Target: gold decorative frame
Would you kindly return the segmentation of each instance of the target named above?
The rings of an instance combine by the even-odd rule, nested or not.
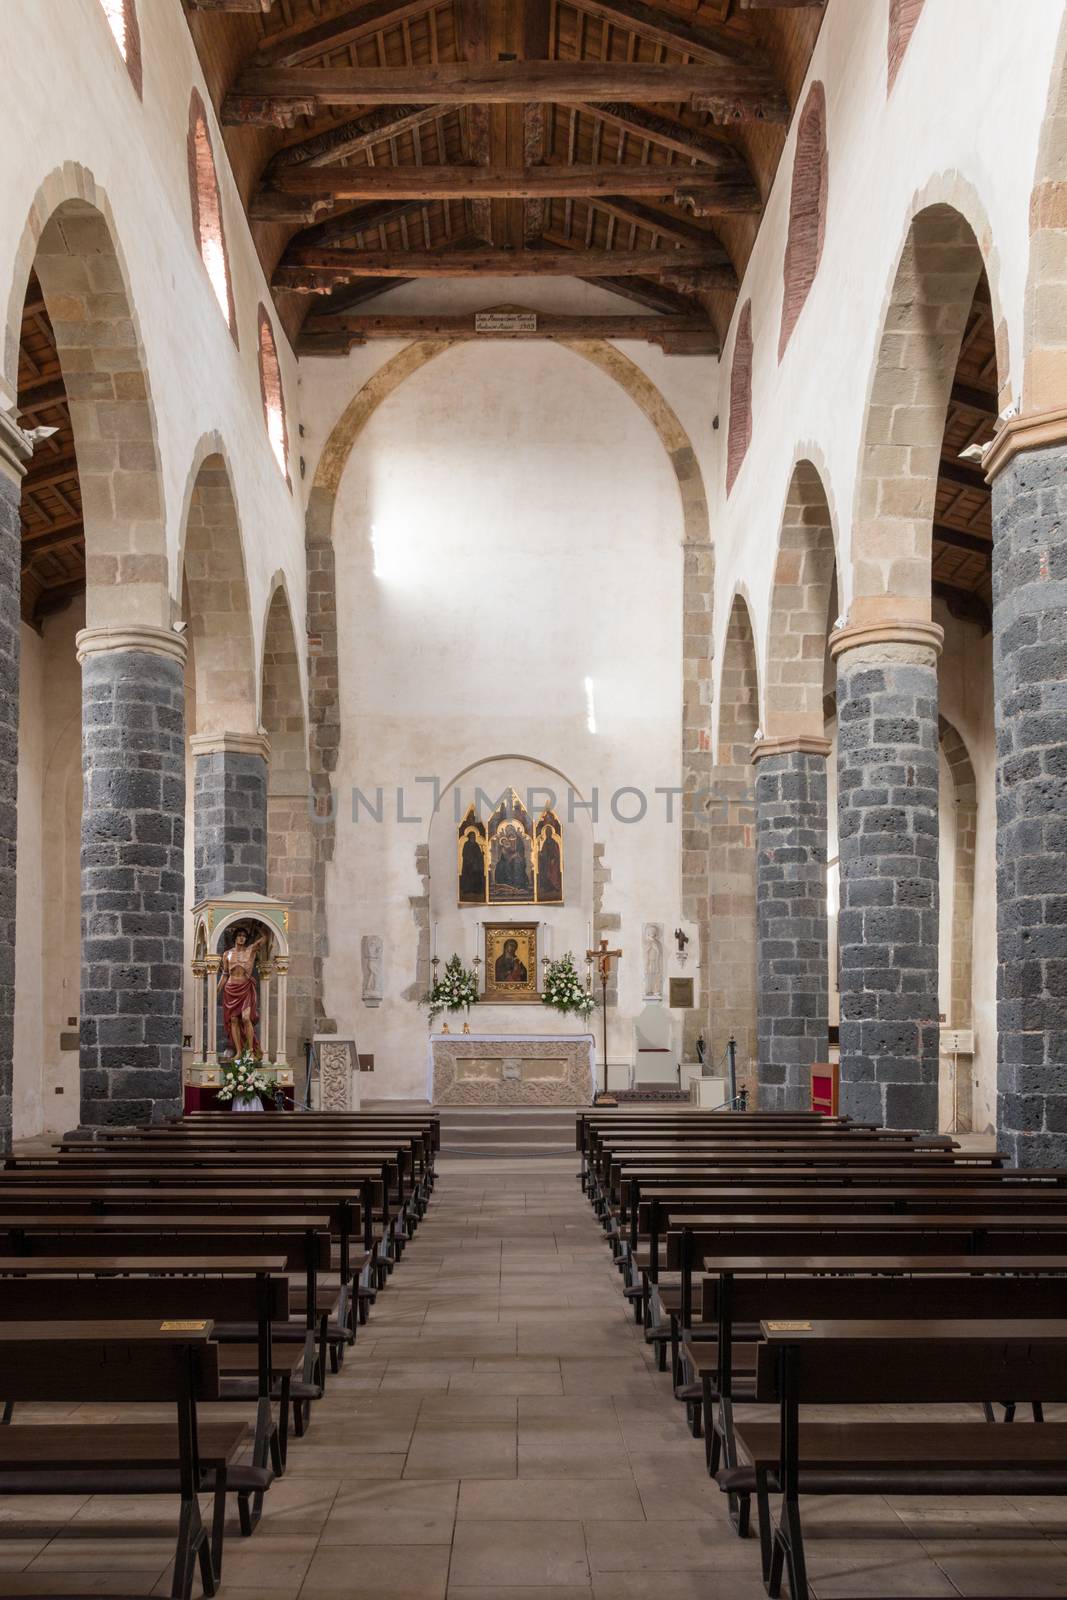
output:
[[[539,1003],[541,998],[538,987],[538,922],[520,923],[485,923],[485,987],[482,1002],[501,1004]],[[526,978],[519,983],[497,980],[497,962],[505,956],[505,944],[513,940],[516,944],[516,954],[525,969]]]

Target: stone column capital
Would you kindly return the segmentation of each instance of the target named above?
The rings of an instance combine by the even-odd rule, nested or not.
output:
[[[80,664],[89,656],[114,652],[136,651],[152,654],[176,661],[184,667],[187,653],[186,638],[170,629],[143,624],[122,624],[117,626],[88,628],[79,631],[76,637],[77,659]]]
[[[17,423],[11,413],[0,410],[0,471],[16,483],[20,483],[33,450],[32,442],[24,431]]]
[[[1050,410],[1035,412],[1011,418],[999,428],[981,461],[987,483],[991,484],[999,474],[1018,454],[1037,449],[1067,444],[1067,406]]]
[[[189,744],[194,756],[207,755],[217,753],[250,755],[260,757],[269,764],[271,747],[269,737],[265,732],[249,733],[225,731],[191,735]]]
[[[768,738],[754,742],[750,752],[750,761],[755,764],[764,759],[797,753],[828,758],[832,747],[831,741],[823,737],[801,734],[790,737]]]
[[[846,653],[862,648],[872,652],[887,651],[885,660],[901,660],[899,647],[932,651],[935,659],[939,656],[944,641],[944,629],[931,621],[909,620],[887,620],[883,621],[865,621],[846,625],[831,632],[828,642],[831,658],[835,660]]]

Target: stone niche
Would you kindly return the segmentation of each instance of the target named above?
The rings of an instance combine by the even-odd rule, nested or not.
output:
[[[588,1034],[570,1037],[485,1039],[471,1036],[434,1036],[430,1042],[430,1097],[436,1105],[588,1105],[593,1095],[593,1040]]]

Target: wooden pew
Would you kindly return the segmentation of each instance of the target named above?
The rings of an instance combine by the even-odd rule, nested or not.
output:
[[[289,1317],[288,1281],[284,1274],[284,1258],[261,1258],[253,1270],[189,1271],[163,1276],[157,1263],[146,1273],[142,1262],[137,1272],[89,1276],[82,1261],[76,1275],[51,1271],[52,1264],[21,1261],[15,1271],[0,1269],[0,1322],[120,1322],[127,1321],[188,1322],[208,1318],[219,1343],[219,1400],[252,1400],[256,1413],[251,1465],[230,1466],[224,1492],[236,1495],[241,1532],[249,1536],[259,1521],[266,1491],[285,1468],[286,1421],[293,1360],[273,1357],[272,1328]],[[222,1569],[222,1526],[217,1522],[213,1532],[212,1556],[217,1577]],[[233,1329],[250,1320],[256,1336],[251,1347],[234,1341]],[[273,1394],[280,1400],[281,1427],[274,1420],[271,1403]]]
[[[949,1320],[812,1320],[810,1327],[762,1325],[755,1388],[757,1401],[779,1405],[780,1424],[739,1423],[736,1436],[745,1467],[721,1471],[720,1486],[732,1492],[749,1480],[769,1521],[769,1492],[781,1491],[781,1508],[773,1536],[767,1590],[778,1597],[785,1572],[793,1600],[806,1600],[809,1594],[800,1506],[800,1494],[1067,1494],[1067,1423],[1006,1427],[982,1422],[883,1422],[814,1423],[800,1420],[800,1406],[977,1403],[1006,1390],[1020,1400],[1035,1403],[1067,1401],[1067,1321]]]
[[[225,1502],[226,1477],[242,1446],[246,1431],[244,1423],[198,1424],[197,1403],[219,1400],[218,1348],[209,1318],[192,1328],[168,1329],[158,1321],[70,1322],[0,1322],[0,1356],[6,1393],[15,1401],[57,1401],[174,1404],[175,1425],[94,1423],[11,1425],[0,1427],[0,1494],[179,1494],[180,1506],[171,1600],[189,1600],[197,1564],[205,1594],[214,1596],[217,1582],[208,1536],[201,1519],[198,1497],[204,1486],[215,1489],[217,1525]]]

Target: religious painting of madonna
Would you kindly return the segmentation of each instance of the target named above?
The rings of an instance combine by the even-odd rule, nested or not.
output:
[[[532,834],[529,814],[513,788],[502,799],[490,817],[487,826],[489,861],[489,887],[488,900],[490,904],[534,903],[535,887]]]
[[[539,1001],[537,963],[537,923],[487,923],[485,927],[485,986],[482,1001],[492,1003],[535,1003]]]

